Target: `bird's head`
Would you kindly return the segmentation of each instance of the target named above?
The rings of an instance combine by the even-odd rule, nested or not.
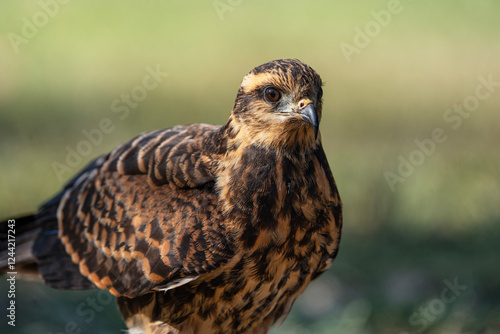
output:
[[[322,109],[322,81],[319,75],[309,66],[297,60],[289,59],[281,59],[272,61],[256,67],[245,76],[240,86],[232,113],[232,118],[238,131],[238,137],[257,145],[282,150],[307,150],[315,147],[319,141],[318,135]]]

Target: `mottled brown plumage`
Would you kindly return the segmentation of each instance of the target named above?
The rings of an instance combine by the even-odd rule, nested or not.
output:
[[[276,60],[257,67],[242,80],[230,118],[223,127],[201,124],[176,127],[143,134],[94,161],[69,183],[61,193],[43,206],[34,218],[40,224],[35,236],[33,255],[47,284],[59,288],[98,288],[108,290],[117,297],[120,310],[129,328],[146,333],[266,333],[271,326],[285,319],[293,303],[311,281],[330,266],[337,253],[342,222],[341,203],[317,130],[322,111],[322,83],[318,74],[308,66],[296,60]]]

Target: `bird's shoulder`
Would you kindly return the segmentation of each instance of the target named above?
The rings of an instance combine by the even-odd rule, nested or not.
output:
[[[184,188],[192,188],[200,186],[213,180],[212,163],[215,158],[216,149],[213,142],[219,134],[220,126],[205,124],[192,124],[184,126],[180,126],[144,133],[121,145],[111,152],[100,168],[100,172],[116,172],[127,175],[138,174],[148,174],[149,182],[157,186],[168,183]]]

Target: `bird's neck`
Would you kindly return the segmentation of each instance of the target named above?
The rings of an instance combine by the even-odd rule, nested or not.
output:
[[[290,121],[290,123],[271,123],[264,125],[260,121],[255,121],[251,118],[241,120],[238,115],[232,114],[225,125],[221,127],[221,137],[228,140],[226,148],[230,149],[236,146],[243,146],[245,147],[256,146],[267,149],[281,155],[290,156],[305,155],[314,151],[320,146],[321,136],[315,137],[313,127],[297,126],[297,122]]]

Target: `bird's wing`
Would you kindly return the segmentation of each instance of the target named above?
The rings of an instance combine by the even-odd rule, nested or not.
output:
[[[214,190],[214,178],[210,171],[212,161],[206,151],[208,133],[217,131],[217,127],[205,125],[191,125],[152,132],[140,136],[117,148],[92,168],[85,170],[61,195],[57,213],[59,237],[73,262],[77,264],[82,275],[86,277],[97,287],[108,290],[116,296],[134,297],[152,290],[172,288],[213,270],[228,261],[233,255],[233,242],[223,223],[217,204],[218,198]]]

